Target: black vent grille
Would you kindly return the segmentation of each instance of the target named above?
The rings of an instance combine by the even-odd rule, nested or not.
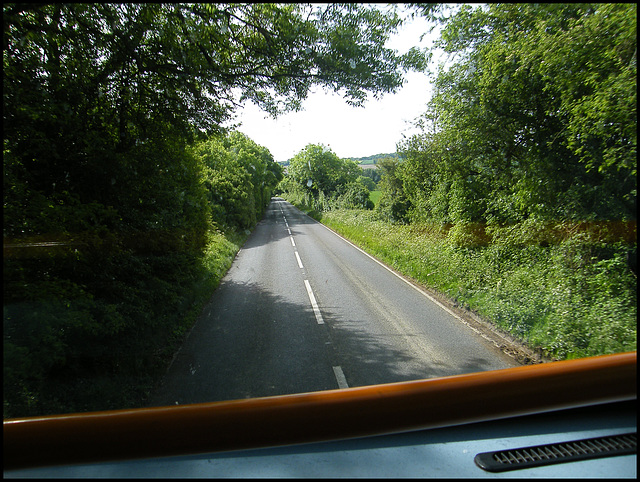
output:
[[[498,472],[588,459],[637,453],[637,433],[629,433],[617,435],[599,437],[566,442],[526,447],[476,454],[475,461],[478,466],[487,471]]]

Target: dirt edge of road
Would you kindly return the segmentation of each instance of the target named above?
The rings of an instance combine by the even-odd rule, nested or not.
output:
[[[461,320],[486,339],[493,343],[500,351],[510,356],[523,365],[530,365],[556,361],[543,355],[541,350],[533,349],[526,344],[509,333],[497,327],[492,323],[471,310],[460,306],[459,304],[440,293],[428,288],[405,276],[400,273],[396,273],[405,279],[430,295],[444,305],[458,316]]]

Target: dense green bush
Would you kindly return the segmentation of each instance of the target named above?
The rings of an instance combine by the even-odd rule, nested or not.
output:
[[[10,259],[5,261],[5,295],[4,316],[4,365],[3,380],[5,417],[140,406],[154,379],[159,375],[212,291],[230,265],[244,237],[211,232],[201,253],[182,250],[163,252],[136,252],[124,249],[107,255],[78,253],[71,257],[53,256],[44,264],[42,256],[31,259]]]
[[[552,221],[634,220],[636,216],[637,172],[636,52],[637,5],[633,4],[495,4],[474,6],[462,5],[449,17],[443,17],[443,30],[436,44],[455,59],[449,66],[440,68],[434,82],[434,94],[420,122],[421,132],[403,140],[397,147],[404,160],[383,174],[384,195],[379,206],[389,220],[465,224],[515,225],[527,220]]]

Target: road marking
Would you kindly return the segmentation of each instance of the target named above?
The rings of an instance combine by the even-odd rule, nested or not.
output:
[[[307,290],[316,319],[318,324],[324,324],[324,322],[317,303],[314,295],[308,280],[305,279],[304,282]]]
[[[304,268],[300,257],[297,251],[295,251],[295,253],[299,267],[302,269]]]
[[[333,367],[334,374],[340,389],[349,388],[346,378],[340,366],[333,366],[332,369]]]
[[[296,246],[294,240],[293,236],[290,237],[290,238],[292,246],[294,247]]]

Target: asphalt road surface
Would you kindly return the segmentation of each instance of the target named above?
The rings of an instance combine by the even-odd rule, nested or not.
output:
[[[265,216],[245,244],[175,357],[161,386],[150,399],[149,406],[184,404],[289,394],[421,379],[505,368],[519,365],[472,330],[443,305],[322,225],[280,198],[273,198]]]

